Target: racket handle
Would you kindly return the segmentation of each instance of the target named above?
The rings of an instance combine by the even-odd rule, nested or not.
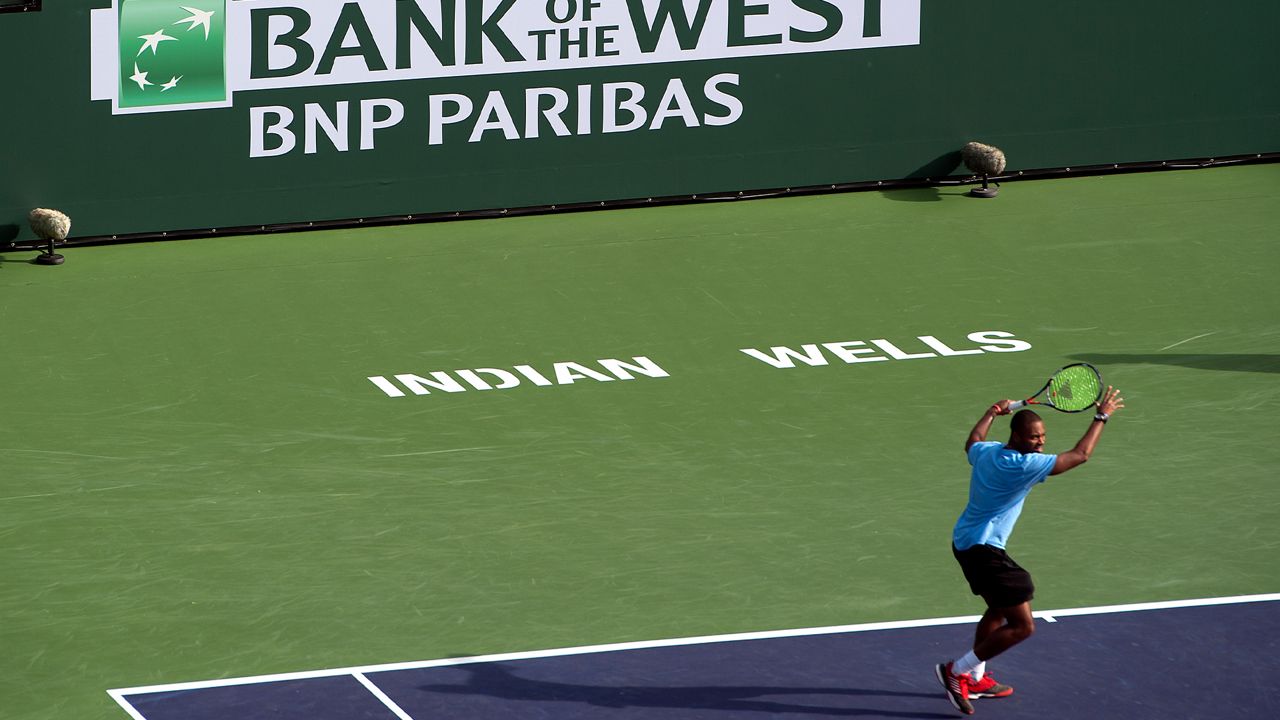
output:
[[[1018,400],[1010,402],[1009,407],[1009,411],[1015,411],[1024,407],[1027,403],[1023,400]]]

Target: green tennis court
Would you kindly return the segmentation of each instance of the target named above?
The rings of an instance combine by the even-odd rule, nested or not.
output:
[[[31,720],[124,718],[107,688],[595,644],[959,615],[978,611],[945,545],[967,489],[964,436],[991,400],[1034,392],[1058,366],[1091,361],[1128,400],[1088,466],[1033,493],[1010,549],[1037,575],[1039,607],[1072,607],[1268,593],[1280,590],[1280,443],[1279,164],[1009,183],[995,202],[964,198],[959,187],[875,192],[166,243],[70,248],[61,268],[34,266],[31,252],[0,255],[6,382],[0,530],[7,560],[0,602],[5,716]],[[1074,444],[1087,418],[1045,412],[1051,450]]]

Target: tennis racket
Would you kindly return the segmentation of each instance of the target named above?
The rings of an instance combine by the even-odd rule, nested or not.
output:
[[[1062,412],[1076,413],[1092,409],[1101,398],[1104,388],[1100,374],[1095,367],[1087,363],[1075,363],[1064,367],[1054,373],[1040,390],[1028,399],[1011,402],[1009,408],[1011,412],[1028,405],[1046,405]]]

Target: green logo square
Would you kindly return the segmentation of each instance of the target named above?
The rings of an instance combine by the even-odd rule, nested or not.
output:
[[[226,0],[121,0],[119,10],[119,32],[120,84],[119,107],[128,108],[223,103],[227,100],[226,67]]]

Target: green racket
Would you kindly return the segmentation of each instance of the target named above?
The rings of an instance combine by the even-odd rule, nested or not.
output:
[[[1046,405],[1062,412],[1077,413],[1092,409],[1101,398],[1104,388],[1099,370],[1087,363],[1076,363],[1064,367],[1053,374],[1043,388],[1028,399],[1010,403],[1009,409],[1013,411],[1028,405]]]

